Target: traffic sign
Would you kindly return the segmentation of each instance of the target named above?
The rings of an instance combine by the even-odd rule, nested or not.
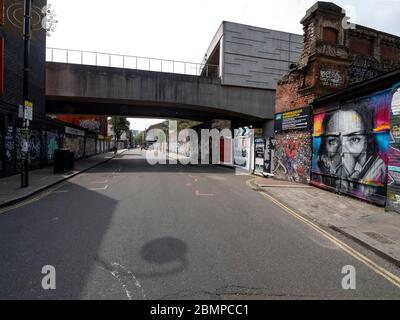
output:
[[[27,120],[32,121],[33,119],[33,103],[29,101],[25,100],[24,103],[24,119]]]

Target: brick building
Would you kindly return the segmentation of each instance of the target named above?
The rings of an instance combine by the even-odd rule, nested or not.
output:
[[[276,112],[281,118],[283,113],[311,106],[314,100],[339,91],[356,84],[400,68],[400,37],[392,35],[363,26],[348,24],[343,8],[329,2],[317,2],[307,12],[301,22],[304,28],[304,48],[298,63],[290,65],[290,70],[278,83],[276,91]],[[275,167],[275,175],[282,179],[304,183],[310,182],[311,178],[313,135],[310,130],[311,126],[302,130],[288,130],[276,134]],[[314,112],[311,107],[310,123]]]

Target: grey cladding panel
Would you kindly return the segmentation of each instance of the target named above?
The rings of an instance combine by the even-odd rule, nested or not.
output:
[[[223,74],[223,85],[229,85],[244,86],[269,89],[275,89],[277,81],[287,72],[290,64],[297,62],[302,51],[303,43],[303,37],[298,35],[227,22],[224,23],[224,40],[223,53],[224,57]]]

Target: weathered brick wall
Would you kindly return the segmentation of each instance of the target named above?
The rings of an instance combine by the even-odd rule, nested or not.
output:
[[[340,90],[350,85],[370,79],[389,71],[400,67],[400,37],[391,35],[365,27],[356,25],[356,29],[343,29],[342,22],[344,15],[340,7],[331,4],[319,3],[314,6],[312,10],[308,11],[306,16],[302,21],[304,28],[304,49],[297,65],[293,66],[287,75],[278,83],[276,93],[276,112],[288,111],[307,105],[314,99]]]
[[[344,16],[341,8],[331,3],[318,2],[308,12],[302,21],[304,32],[304,49],[298,63],[291,66],[289,73],[282,78],[278,83],[276,91],[276,113],[285,112],[307,106],[315,99],[336,92],[356,83],[364,81],[396,68],[400,68],[400,38],[358,25],[355,30],[349,29],[343,29],[342,23]],[[288,162],[288,170],[284,164],[288,158],[283,149],[277,155],[276,164],[281,163],[280,170],[277,174],[279,178],[303,183],[308,180],[303,177],[298,179],[297,171],[292,169],[292,162]],[[293,145],[293,141],[297,141],[297,135],[291,133],[277,137],[280,146]],[[303,139],[304,150],[311,150],[311,139]],[[312,160],[306,157],[310,154],[305,152],[301,160],[308,164]]]
[[[314,98],[314,94],[304,94],[300,95],[299,90],[303,81],[302,74],[294,73],[284,81],[281,81],[276,90],[276,113],[284,112],[300,108],[308,105],[312,102]]]

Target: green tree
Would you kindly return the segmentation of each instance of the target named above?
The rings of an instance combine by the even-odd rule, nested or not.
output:
[[[130,122],[124,117],[112,117],[111,120],[112,130],[114,133],[114,138],[116,142],[119,140],[124,132],[128,132],[130,129]]]

